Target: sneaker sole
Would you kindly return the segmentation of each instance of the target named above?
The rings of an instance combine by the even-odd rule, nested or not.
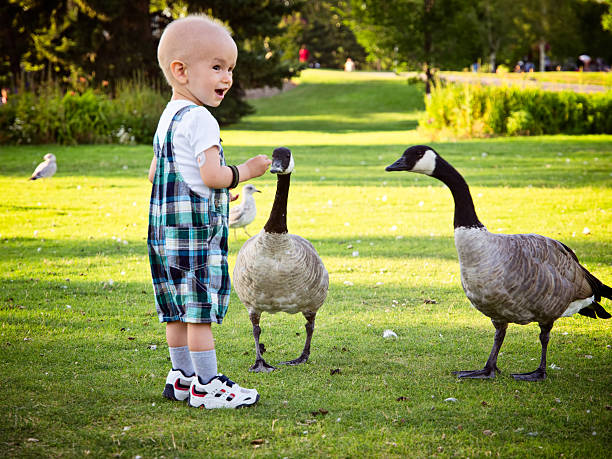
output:
[[[189,406],[193,408],[197,408],[210,410],[215,409],[237,409],[252,406],[256,404],[259,400],[261,395],[257,394],[256,400],[251,403],[245,403],[238,405],[235,407],[226,407],[222,406],[207,408],[203,402],[200,406],[195,406],[188,402]]]

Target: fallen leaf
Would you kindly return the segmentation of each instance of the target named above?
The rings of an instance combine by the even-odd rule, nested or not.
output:
[[[260,445],[264,443],[264,439],[258,438],[260,439],[255,439],[250,442],[253,445]]]
[[[396,401],[405,401],[409,400],[409,398],[405,396],[401,396],[397,398]]]
[[[484,429],[482,433],[487,436],[492,436],[493,434],[493,432],[491,430],[487,429],[485,431]]]
[[[330,375],[341,374],[341,370],[338,368],[334,369],[331,369],[330,371]]]

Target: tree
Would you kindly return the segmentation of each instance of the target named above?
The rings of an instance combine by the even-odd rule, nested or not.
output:
[[[341,3],[348,18],[347,21],[362,46],[368,51],[370,59],[375,59],[388,68],[392,65],[404,64],[412,68],[423,68],[427,77],[427,92],[432,81],[431,67],[443,65],[447,68],[463,67],[479,49],[478,41],[470,40],[476,32],[474,24],[469,19],[470,3],[457,0],[397,0],[390,3],[376,0],[350,0]]]
[[[294,74],[288,66],[280,63],[280,56],[268,49],[269,39],[279,33],[279,24],[283,16],[291,13],[300,3],[296,0],[134,0],[128,2],[120,0],[10,0],[0,6],[0,13],[10,21],[10,26],[0,31],[0,44],[3,58],[0,67],[0,78],[14,81],[18,86],[24,73],[39,80],[50,78],[65,85],[74,87],[83,84],[99,84],[106,80],[111,88],[121,80],[134,78],[135,74],[156,85],[163,80],[157,64],[156,51],[161,31],[173,19],[192,12],[203,12],[225,21],[232,30],[239,50],[239,60],[235,75],[235,87],[217,113],[221,122],[233,122],[252,109],[243,99],[245,88],[267,85],[280,86],[284,78]]]
[[[284,61],[296,61],[300,45],[304,43],[310,51],[313,59],[323,67],[332,68],[343,68],[346,58],[350,57],[357,62],[365,62],[366,54],[364,49],[358,42],[350,28],[343,22],[342,11],[338,8],[339,0],[311,0],[302,5],[300,10],[284,18],[280,24],[284,34],[276,39],[275,43],[282,51]]]

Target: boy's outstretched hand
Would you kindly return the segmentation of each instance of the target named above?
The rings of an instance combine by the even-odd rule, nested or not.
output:
[[[237,194],[235,195],[230,192],[229,195],[229,201],[231,202],[237,200],[239,196],[239,194]]]
[[[263,155],[258,155],[247,160],[245,164],[250,172],[251,178],[259,177],[265,173],[271,164],[271,160],[267,156],[262,154]]]

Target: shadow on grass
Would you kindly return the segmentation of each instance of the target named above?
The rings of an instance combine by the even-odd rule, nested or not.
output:
[[[470,186],[555,187],[609,186],[612,157],[609,150],[609,136],[548,137],[503,139],[485,139],[477,141],[449,142],[433,142],[429,144],[462,173]],[[70,147],[60,146],[3,146],[1,176],[23,178],[23,186],[36,187],[57,187],[58,179],[68,177],[75,183],[79,177],[140,179],[147,189],[146,175],[152,154],[150,146],[95,146]],[[386,173],[384,168],[399,157],[409,145],[315,145],[293,147],[294,153],[300,160],[299,167],[291,178],[294,183],[307,183],[317,186],[377,186],[386,182],[390,186],[444,186],[435,180],[406,173]],[[41,150],[54,152],[58,158],[59,168],[56,178],[42,184],[26,181],[34,167],[41,159]],[[228,148],[228,155],[235,161],[242,161],[255,154],[271,154],[270,146]],[[121,185],[104,182],[98,185],[105,188]],[[267,174],[261,180],[274,181],[273,177]]]
[[[453,236],[404,236],[399,239],[395,237],[379,237],[355,236],[348,237],[308,238],[322,257],[345,257],[350,260],[377,259],[428,259],[457,260]],[[5,261],[32,264],[40,263],[44,260],[63,260],[103,256],[113,259],[119,259],[137,256],[148,257],[146,241],[129,242],[128,246],[111,240],[100,241],[96,239],[82,240],[47,239],[43,242],[34,238],[12,238],[2,240],[1,245],[0,261]],[[601,258],[603,250],[607,247],[608,243],[591,240],[572,240],[569,245],[583,263],[589,263],[594,261],[593,257]],[[233,236],[229,246],[229,257],[236,255],[245,240],[233,241]],[[356,249],[359,253],[359,258],[355,258],[351,253]],[[348,244],[353,246],[347,249]]]

